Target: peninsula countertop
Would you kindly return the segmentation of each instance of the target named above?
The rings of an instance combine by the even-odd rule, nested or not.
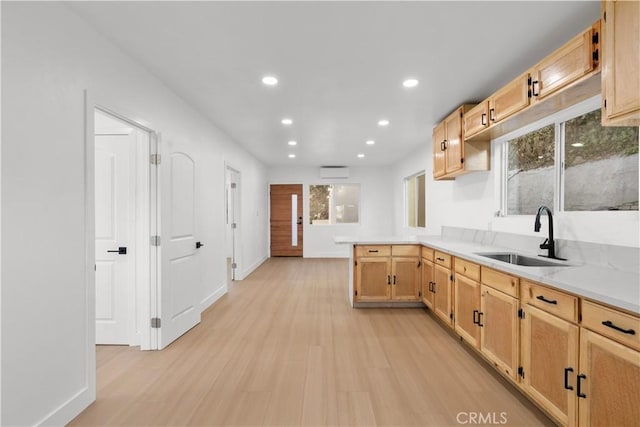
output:
[[[558,263],[563,266],[554,266],[536,267],[515,265],[485,257],[477,254],[488,252],[514,252],[533,257],[539,255],[509,248],[490,245],[486,245],[471,241],[454,239],[440,236],[385,236],[366,238],[344,237],[335,237],[334,242],[338,244],[369,245],[420,244],[461,258],[533,281],[595,301],[604,303],[640,315],[640,274],[600,265],[594,265],[570,260]]]

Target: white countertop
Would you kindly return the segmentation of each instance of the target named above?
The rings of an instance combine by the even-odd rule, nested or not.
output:
[[[519,266],[477,255],[478,252],[515,252],[508,248],[484,245],[468,241],[450,239],[436,236],[400,237],[386,237],[357,238],[343,237],[335,237],[334,242],[340,244],[421,244],[470,261],[512,274],[587,298],[640,314],[640,275],[632,272],[627,272],[601,266],[575,263],[570,260],[564,263],[570,266],[548,267],[537,267]],[[536,253],[516,252],[533,257],[537,257]]]

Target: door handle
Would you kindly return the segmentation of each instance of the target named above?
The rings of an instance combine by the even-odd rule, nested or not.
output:
[[[195,247],[196,245],[196,249],[198,249],[202,247],[203,245],[204,247],[204,244],[200,242],[196,242]]]
[[[572,390],[574,389],[573,386],[569,385],[569,380],[568,375],[569,373],[574,371],[573,368],[569,367],[564,369],[564,388],[567,390]]]
[[[579,374],[577,377],[577,397],[581,398],[585,398],[587,397],[586,394],[582,393],[581,385],[581,381],[582,379],[586,379],[586,375],[582,374]]]
[[[479,324],[479,318],[478,313],[479,315],[479,310],[473,310],[473,324]],[[478,316],[478,320],[477,318]]]
[[[116,253],[120,255],[126,255],[127,253],[127,247],[120,247],[116,250],[107,250],[108,253]]]
[[[297,223],[298,225],[302,225],[302,217],[299,217]]]

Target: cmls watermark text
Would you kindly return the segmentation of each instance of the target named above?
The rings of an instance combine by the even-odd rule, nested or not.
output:
[[[456,417],[457,423],[463,425],[503,425],[507,423],[507,412],[485,412],[487,413],[469,411],[471,412],[459,412]]]

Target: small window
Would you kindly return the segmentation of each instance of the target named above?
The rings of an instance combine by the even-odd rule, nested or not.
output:
[[[310,224],[314,225],[327,224],[350,224],[359,222],[359,200],[360,186],[357,184],[333,184],[331,185],[309,185],[309,192]]]
[[[425,197],[425,175],[424,171],[404,179],[405,195],[406,226],[410,227],[425,227],[425,212],[426,208]]]
[[[601,127],[601,110],[599,109],[568,120],[564,124],[564,151],[565,155],[564,166],[564,211],[633,210],[638,211],[638,146],[639,136],[638,127]]]
[[[555,182],[554,178],[555,174],[554,164],[555,160],[555,128],[554,123],[507,141],[506,202],[508,215],[536,215],[537,208],[542,205],[553,207]]]

